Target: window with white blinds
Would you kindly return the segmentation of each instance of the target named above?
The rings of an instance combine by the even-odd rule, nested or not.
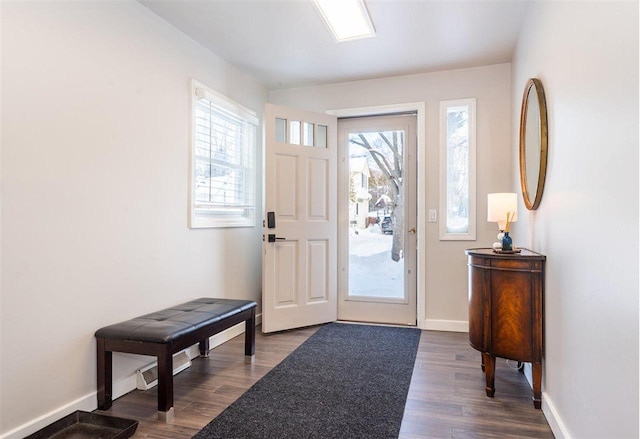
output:
[[[192,123],[193,127],[191,158],[191,189],[190,228],[255,226],[256,177],[255,172],[256,136],[257,117],[254,112],[234,102],[197,82],[193,81],[192,87],[193,93]]]

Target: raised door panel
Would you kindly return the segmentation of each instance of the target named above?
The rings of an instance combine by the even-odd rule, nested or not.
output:
[[[275,308],[284,307],[296,306],[298,301],[297,288],[298,259],[297,242],[293,241],[289,242],[277,242],[275,245],[276,270],[275,277]]]
[[[328,160],[324,159],[309,158],[308,163],[308,219],[311,221],[329,221],[329,216],[328,196],[329,188],[329,171]]]
[[[308,241],[308,255],[307,262],[309,266],[307,270],[308,276],[308,284],[307,288],[308,294],[308,302],[325,302],[329,299],[328,288],[328,273],[329,275],[328,265],[330,262],[328,256],[328,240]]]
[[[278,154],[275,157],[276,170],[275,177],[275,201],[277,218],[285,220],[297,220],[297,190],[296,177],[298,174],[298,157]]]

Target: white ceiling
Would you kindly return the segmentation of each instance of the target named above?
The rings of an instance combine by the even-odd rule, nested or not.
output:
[[[310,0],[138,0],[145,6],[202,45],[256,79],[270,89],[276,89],[383,77],[509,62],[518,39],[519,31],[530,0],[473,1],[443,0],[365,0],[376,29],[376,37],[340,43],[335,42]]]

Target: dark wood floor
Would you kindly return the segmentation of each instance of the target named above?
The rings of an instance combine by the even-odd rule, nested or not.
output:
[[[429,331],[423,331],[402,424],[400,438],[406,439],[431,438],[554,438],[552,433],[541,411],[533,408],[531,390],[522,373],[509,367],[504,360],[497,360],[495,398],[486,398],[484,388],[484,376],[480,367],[480,354],[469,346],[467,334]],[[195,359],[191,367],[174,377],[175,420],[167,425],[156,420],[157,390],[134,391],[114,401],[113,407],[105,413],[140,420],[135,437],[173,439],[190,438],[316,331],[316,327],[268,335],[257,332],[255,365],[244,365],[242,335],[212,350],[210,357]]]

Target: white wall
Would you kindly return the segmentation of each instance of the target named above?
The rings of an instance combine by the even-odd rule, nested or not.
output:
[[[513,107],[512,122],[513,144],[517,143],[520,101],[526,80],[530,77],[540,78],[546,91],[549,122],[549,158],[545,191],[538,211],[527,212],[522,203],[513,235],[526,239],[526,245],[547,255],[545,311],[545,355],[543,389],[543,408],[557,437],[588,438],[638,438],[638,198],[638,2],[532,2],[520,38],[513,64]],[[513,158],[514,191],[519,189],[517,160]]]
[[[261,118],[267,90],[168,25],[137,2],[107,2],[19,2],[2,4],[2,267],[0,435],[75,401],[95,406],[96,371],[94,331],[102,326],[203,296],[259,299],[261,278],[261,228],[188,230],[187,225],[188,159],[190,124],[190,81],[193,77],[257,112]],[[150,358],[116,355],[114,367],[115,380],[127,376]]]
[[[439,241],[438,223],[426,223],[426,256],[423,270],[426,274],[426,322],[418,322],[421,327],[438,328],[465,328],[468,319],[467,272],[465,248],[490,246],[497,234],[497,225],[486,221],[486,193],[507,191],[512,185],[510,168],[512,151],[510,125],[511,103],[510,64],[492,66],[310,87],[270,91],[269,102],[320,112],[338,109],[387,105],[422,101],[426,102],[426,161],[418,166],[426,166],[426,185],[420,188],[424,195],[418,202],[425,204],[427,209],[437,209],[439,196],[439,127],[439,102],[443,100],[477,98],[477,241]]]

